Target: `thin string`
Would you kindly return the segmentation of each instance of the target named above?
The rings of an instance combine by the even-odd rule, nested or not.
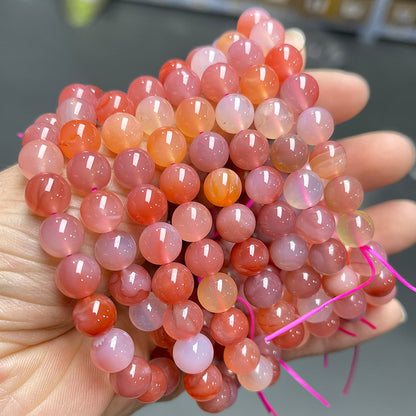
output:
[[[22,137],[23,139],[24,134],[20,132],[18,134],[17,132],[17,137],[21,139]]]
[[[360,321],[365,324],[369,326],[371,329],[375,330],[378,328],[370,322],[364,318],[360,318]]]
[[[357,334],[347,330],[341,327],[338,328],[339,331],[344,333],[348,335],[353,337],[357,337]]]
[[[257,393],[260,399],[263,403],[266,409],[270,414],[271,412],[273,416],[278,416],[276,412],[270,403],[267,399],[262,391],[258,392]]]
[[[240,297],[237,297],[237,300],[244,304],[247,308],[249,312],[250,316],[250,338],[252,339],[254,338],[255,326],[255,317],[254,312],[250,304],[244,299]]]
[[[355,346],[354,347],[354,352],[348,377],[346,383],[342,392],[343,395],[347,395],[349,392],[356,370],[358,364],[359,350],[359,346],[357,345]]]
[[[324,353],[323,358],[323,364],[324,368],[328,368],[329,366],[329,355],[328,353]]]

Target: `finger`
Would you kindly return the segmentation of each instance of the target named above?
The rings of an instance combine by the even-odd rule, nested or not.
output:
[[[345,174],[351,175],[357,178],[361,183],[366,191],[382,187],[394,183],[404,177],[411,169],[415,162],[415,146],[409,138],[396,132],[384,131],[367,133],[341,140],[340,142],[346,150],[348,158]]]
[[[364,108],[368,101],[369,97],[369,88],[368,84],[364,78],[357,74],[347,72],[338,70],[308,70],[307,72],[313,76],[317,80],[319,87],[319,97],[316,105],[327,109],[332,115],[336,124],[338,124],[350,119],[356,115]]]

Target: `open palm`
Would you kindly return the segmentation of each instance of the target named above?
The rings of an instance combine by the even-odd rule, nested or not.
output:
[[[113,393],[106,374],[96,369],[89,358],[90,339],[79,334],[74,328],[72,322],[73,301],[60,294],[54,283],[54,273],[58,261],[43,252],[38,243],[38,230],[41,219],[29,212],[24,200],[25,179],[15,165],[0,174],[0,415],[11,415],[128,415],[140,407],[140,402],[120,398]],[[415,154],[411,141],[390,131],[364,134],[342,141],[348,153],[347,173],[356,176],[368,191],[394,182],[403,177],[413,165]],[[365,83],[358,77],[336,71],[316,71],[312,74],[318,79],[321,93],[318,104],[331,112],[338,123],[353,117],[364,107],[368,98],[368,90]],[[376,225],[375,239],[384,245],[389,253],[397,252],[415,243],[416,234],[416,206],[413,202],[401,200],[388,202],[368,209]],[[285,359],[333,351],[348,347],[387,331],[399,324],[403,317],[400,304],[395,299],[382,307],[368,309],[366,318],[377,326],[377,330],[372,330],[363,325],[354,328],[352,323],[345,326],[358,334],[357,339],[338,333],[328,339],[311,338],[305,345],[286,353]],[[148,336],[129,327],[125,308],[120,308],[117,326],[126,328],[135,339],[136,353],[148,359],[152,346]],[[94,236],[88,235],[82,252],[90,253]],[[73,196],[69,213],[76,212],[81,200]],[[113,189],[123,198],[123,191],[113,185]],[[127,221],[122,227],[132,227]],[[107,292],[104,283],[101,291]]]

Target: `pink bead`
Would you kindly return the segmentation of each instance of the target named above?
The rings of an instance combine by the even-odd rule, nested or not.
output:
[[[297,306],[298,311],[300,315],[304,315],[314,309],[320,306],[327,301],[331,299],[321,288],[317,293],[306,299],[298,299]],[[333,308],[333,304],[329,304],[323,308],[323,309],[309,317],[307,321],[312,323],[316,323],[324,321],[328,319],[332,313]]]
[[[320,289],[321,283],[321,278],[320,274],[316,271],[309,265],[305,264],[305,265],[296,270],[291,271],[287,271],[285,274],[284,281],[285,287],[289,293],[298,298],[308,298],[316,293]]]
[[[283,44],[285,36],[285,32],[284,28],[280,22],[274,19],[270,19],[268,20],[264,20],[254,25],[250,32],[249,37],[259,45],[262,49],[264,56],[274,47]]]
[[[262,102],[256,109],[254,117],[254,122],[256,129],[269,139],[276,139],[281,136],[288,133],[292,128],[294,124],[294,116],[291,110],[283,100],[276,98],[271,98]]]
[[[312,245],[309,254],[309,261],[312,267],[318,272],[324,274],[333,274],[338,272],[347,264],[348,255],[344,245],[338,240],[332,238],[323,243]]]
[[[153,77],[149,76],[140,76],[131,82],[128,89],[127,93],[128,97],[133,103],[134,108],[137,108],[138,104],[147,97],[154,96],[165,97],[165,91],[160,81]]]
[[[121,113],[134,114],[136,106],[133,103],[124,92],[115,90],[104,93],[97,102],[95,109],[98,121],[102,126],[106,120],[112,115],[117,113]]]
[[[222,167],[227,163],[229,155],[228,143],[220,134],[213,132],[204,132],[194,138],[189,147],[189,154],[192,164],[198,169],[204,172],[209,172]]]
[[[179,370],[176,366],[172,359],[165,357],[158,357],[151,360],[148,364],[153,364],[161,369],[165,373],[167,380],[167,387],[164,395],[167,396],[174,392],[177,388],[181,379],[181,374]]]
[[[22,146],[26,145],[29,142],[35,140],[46,140],[51,142],[55,144],[55,145],[59,145],[59,128],[48,123],[44,122],[36,122],[28,127],[25,132],[22,139]]]
[[[75,98],[69,98],[64,101],[60,103],[56,111],[57,118],[59,125],[63,126],[63,125],[72,120],[85,120],[90,122],[95,125],[96,123],[96,116],[95,107],[87,101],[81,99]]]
[[[349,255],[349,262],[351,267],[358,273],[364,276],[371,276],[372,271],[370,266],[367,260],[359,248],[351,248]],[[380,255],[387,261],[387,253],[384,247],[379,243],[375,241],[371,241],[366,244]],[[383,263],[379,260],[371,256],[372,263],[375,269],[375,275],[379,274],[385,267]]]
[[[316,145],[327,141],[332,136],[334,129],[334,121],[332,115],[325,109],[318,107],[311,107],[306,109],[299,115],[296,128],[297,132],[308,145]]]
[[[114,193],[103,190],[97,190],[99,191],[94,191],[84,197],[80,207],[80,212],[81,218],[85,226],[90,230],[97,233],[104,233],[112,231],[120,225],[123,216],[124,210],[123,204],[119,198]]]
[[[304,73],[298,73],[300,74],[295,74],[287,78],[282,84],[280,90],[280,96],[291,108],[296,113],[300,113],[315,104],[319,95],[319,87],[317,82],[311,75]]]
[[[346,266],[337,272],[328,276],[324,276],[322,281],[323,287],[326,293],[333,297],[341,294],[351,290],[357,287],[360,283],[360,277],[350,266]]]
[[[56,257],[64,257],[79,251],[84,241],[84,230],[79,220],[72,216],[64,213],[60,213],[47,217],[41,224],[39,231],[39,242],[42,248],[50,255]]]
[[[160,300],[151,292],[150,292],[147,298],[141,302],[135,305],[129,306],[129,314],[130,320],[135,327],[141,330],[146,332],[153,331],[161,327],[163,322],[163,315],[167,307],[167,305]]]
[[[245,185],[245,189],[248,197],[255,202],[261,204],[268,204],[275,201],[280,195],[283,189],[283,180],[279,172],[274,168],[267,166],[260,166],[249,173],[246,178]]]
[[[119,183],[126,188],[131,189],[139,185],[150,183],[153,178],[155,170],[155,165],[150,155],[144,150],[136,148],[122,150],[115,158],[113,167],[116,178]]]
[[[257,224],[262,232],[273,239],[285,235],[294,231],[296,219],[296,214],[293,208],[284,201],[277,201],[262,207],[258,215]]]
[[[235,69],[240,76],[251,66],[257,64],[264,64],[264,55],[260,46],[254,41],[250,39],[239,39],[230,46],[227,53],[227,60],[230,65]]]
[[[201,277],[205,277],[210,276],[220,271],[224,262],[224,255],[221,246],[213,240],[207,239],[203,239],[203,240],[191,243],[186,250],[185,255],[185,264],[191,271],[194,274]]]
[[[55,113],[46,113],[41,115],[35,120],[34,124],[43,122],[59,128],[58,121]]]
[[[210,46],[206,46],[199,49],[193,56],[191,62],[191,69],[201,78],[205,70],[210,66],[214,64],[221,63],[226,63],[227,60],[224,54],[218,49]]]
[[[296,234],[288,234],[288,235],[281,237],[274,241],[270,247],[270,255],[273,262],[280,269],[289,271],[298,269],[305,263],[308,257],[308,247],[305,241],[301,237]]]
[[[248,37],[254,25],[262,21],[269,20],[271,15],[264,9],[256,7],[257,8],[250,8],[244,11],[240,16],[237,23],[237,30],[241,33]]]
[[[141,253],[146,260],[154,264],[166,264],[172,262],[179,254],[182,248],[182,240],[180,234],[171,224],[158,222],[148,226],[145,228],[140,236],[139,242],[139,246]]]
[[[95,107],[97,100],[97,98],[94,93],[89,87],[82,84],[71,84],[64,88],[61,92],[59,96],[58,103],[60,104],[67,99],[72,98],[76,98],[84,100],[91,104]]]
[[[121,304],[130,306],[141,302],[146,299],[151,289],[151,277],[147,270],[141,266],[136,264],[132,264],[125,269],[113,273],[109,281],[109,287],[112,297]]]
[[[218,125],[226,132],[235,134],[250,127],[254,118],[254,107],[250,100],[242,94],[229,94],[221,99],[217,104],[215,112]]]
[[[337,300],[333,305],[334,312],[341,318],[346,319],[353,319],[357,318],[361,316],[365,313],[367,305],[366,296],[362,289],[345,298]]]
[[[238,380],[243,387],[247,390],[257,392],[263,390],[269,386],[272,381],[273,377],[273,369],[272,364],[269,359],[263,356],[260,356],[260,360],[255,369],[251,372],[247,374],[238,374],[237,376]]]
[[[127,367],[132,362],[134,355],[134,343],[130,335],[126,332],[118,328],[113,328],[103,335],[98,336],[93,338],[90,351],[91,359],[96,366],[104,372],[113,373],[121,371]]]
[[[25,145],[20,151],[18,161],[19,166],[23,174],[28,180],[39,173],[45,172],[58,174],[58,175],[62,173],[64,166],[64,157],[59,147],[50,142],[42,140],[34,140]]]
[[[86,85],[87,88],[93,93],[97,100],[104,94],[104,91],[100,88],[94,85]]]
[[[100,235],[96,241],[94,250],[96,259],[100,265],[106,269],[114,271],[123,269],[132,264],[137,254],[137,250],[135,241],[131,235],[122,231],[112,231],[101,235]]]
[[[204,334],[197,334],[196,336],[187,340],[180,340],[176,342],[173,348],[173,358],[177,367],[185,373],[194,374],[200,373],[207,369],[211,363],[214,355],[213,347],[211,342]]]
[[[166,92],[166,97],[170,102],[174,106],[178,106],[182,100],[186,98],[199,96],[201,91],[200,80],[197,74],[190,69],[186,68],[182,68],[171,71],[166,78],[164,83],[164,87]]]
[[[52,214],[65,211],[70,202],[71,196],[71,189],[65,180],[59,175],[52,173],[40,173],[30,179],[25,188],[25,199],[28,206],[34,213],[40,216],[46,217]]]
[[[82,152],[75,154],[69,161],[66,168],[68,180],[75,189],[83,193],[88,193],[94,189],[101,189],[108,185],[111,178],[111,166],[105,157],[99,153],[94,151],[82,151]]]
[[[55,283],[59,290],[65,295],[72,298],[79,299],[93,294],[98,287],[101,279],[101,270],[97,262],[89,256],[79,253],[66,257],[60,261],[56,269],[55,276]]]

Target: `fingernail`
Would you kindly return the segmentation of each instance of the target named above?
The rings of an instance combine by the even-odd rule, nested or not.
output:
[[[405,308],[401,302],[399,302],[400,307],[402,315],[402,317],[400,321],[401,324],[405,323],[407,321],[408,317],[408,316],[407,312]]]

